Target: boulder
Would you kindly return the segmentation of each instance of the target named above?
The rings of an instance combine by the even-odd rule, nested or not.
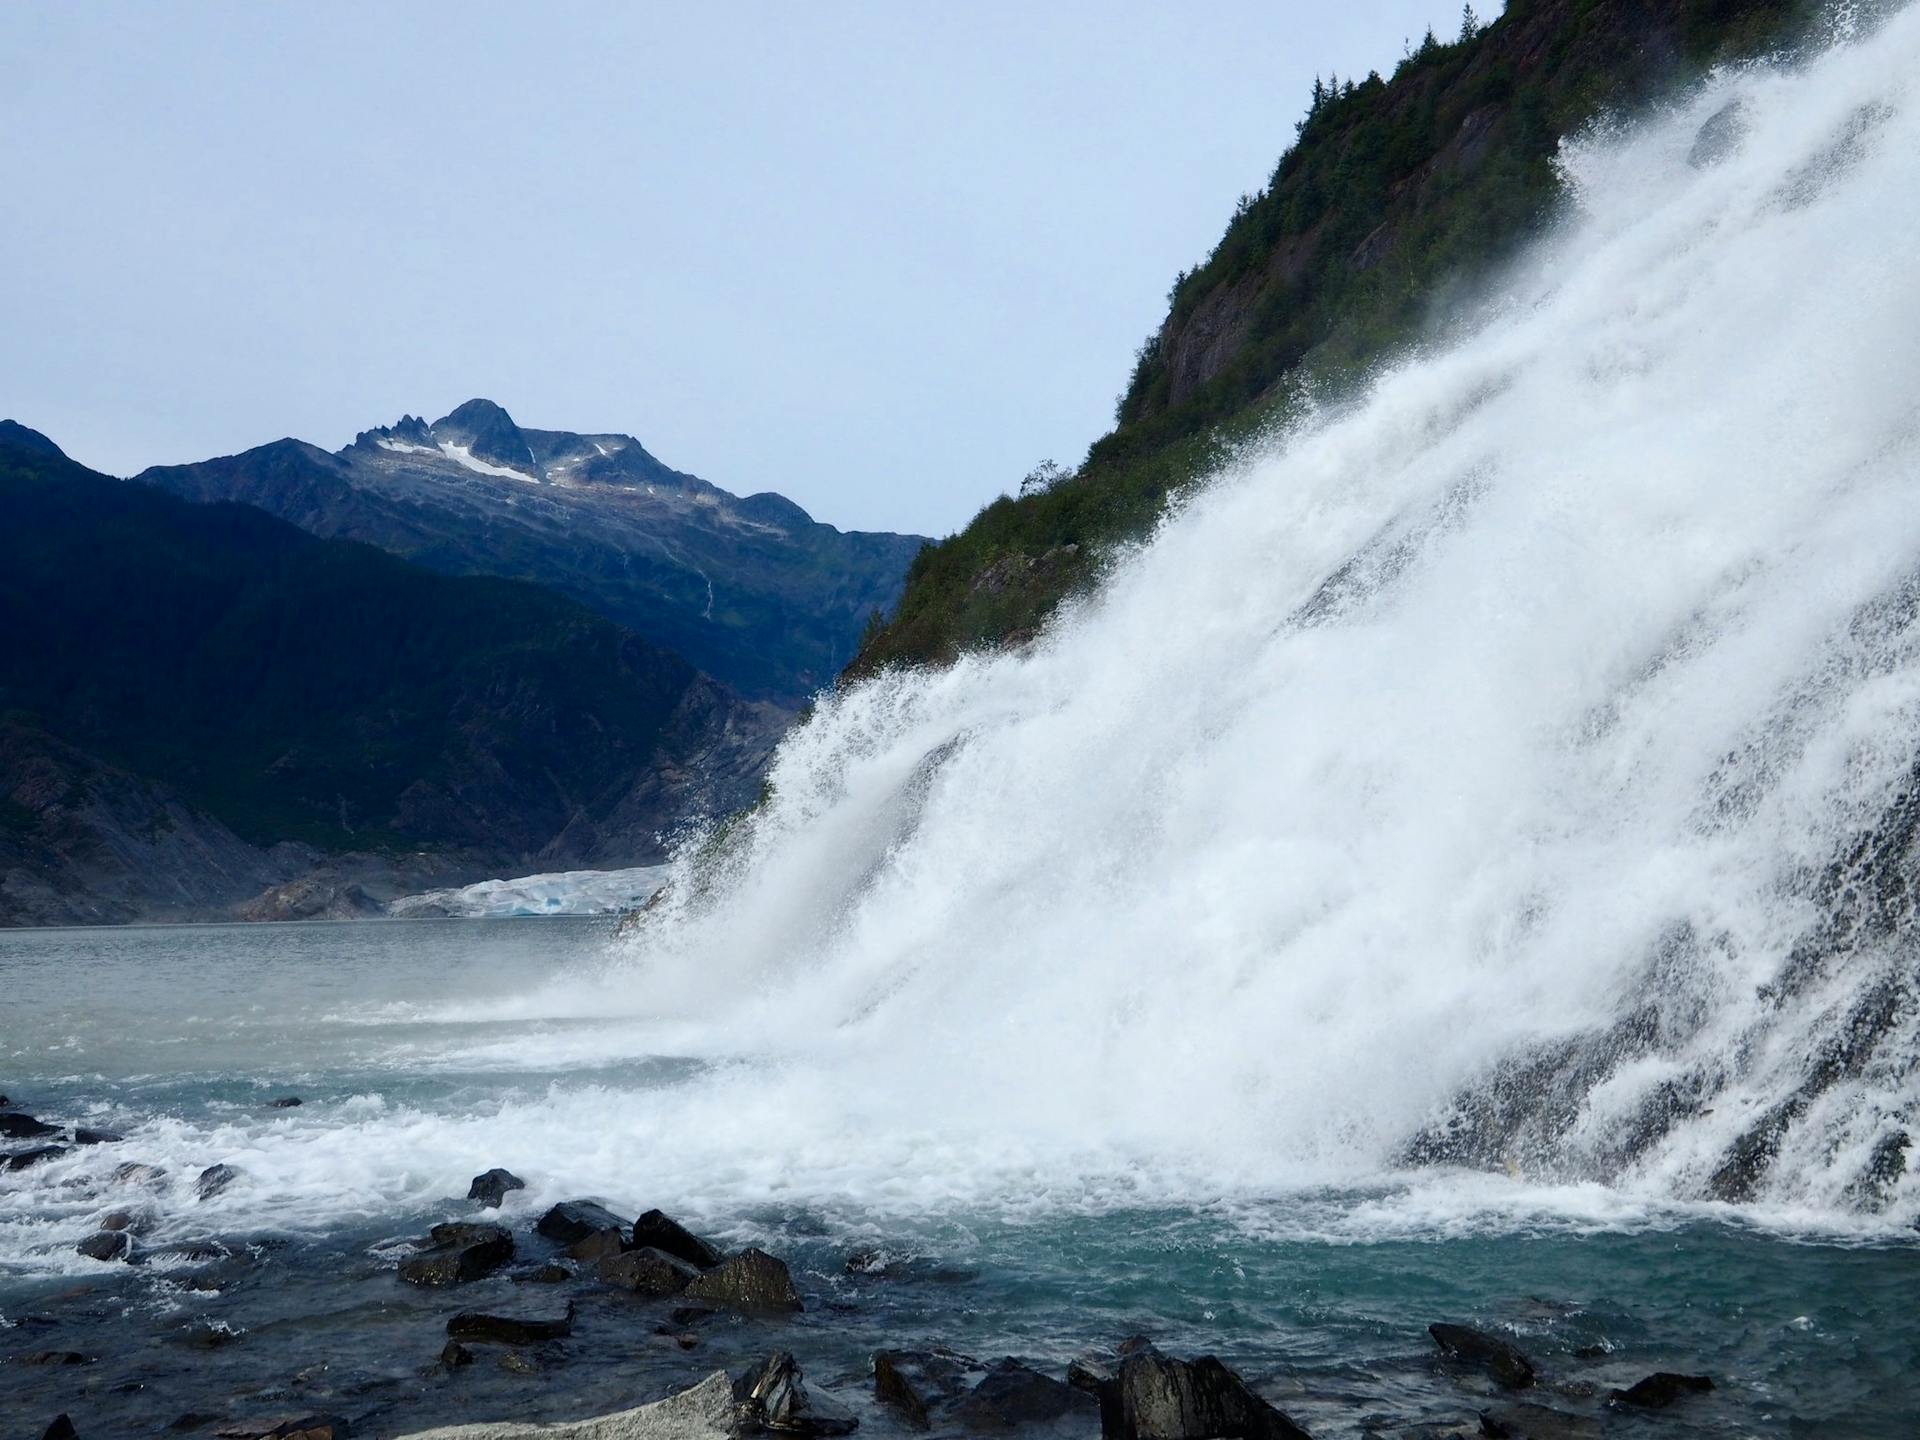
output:
[[[1626,1389],[1613,1391],[1609,1398],[1614,1404],[1646,1408],[1664,1408],[1687,1395],[1712,1391],[1715,1387],[1711,1378],[1704,1375],[1688,1375],[1669,1372],[1657,1372],[1642,1379]]]
[[[651,1248],[681,1260],[699,1270],[713,1269],[722,1262],[723,1257],[717,1249],[692,1233],[657,1209],[651,1209],[640,1216],[634,1223],[631,1240],[634,1249]]]
[[[69,1416],[63,1413],[56,1417],[42,1434],[42,1440],[78,1440],[78,1434]]]
[[[18,1171],[59,1158],[69,1153],[69,1147],[58,1145],[47,1145],[11,1152],[0,1158],[0,1168],[9,1171]]]
[[[629,1248],[623,1230],[618,1228],[599,1230],[568,1246],[566,1252],[568,1256],[590,1266],[625,1252]]]
[[[164,1182],[169,1174],[164,1168],[145,1163],[125,1162],[115,1167],[108,1177],[116,1184],[141,1186],[152,1188]]]
[[[474,1361],[475,1357],[471,1349],[458,1340],[449,1339],[442,1350],[438,1362],[443,1368],[450,1370],[471,1365]]]
[[[25,1113],[9,1110],[0,1112],[0,1138],[11,1139],[35,1139],[59,1133],[60,1127],[43,1122]]]
[[[447,1334],[453,1339],[497,1342],[512,1345],[526,1345],[569,1336],[572,1331],[574,1308],[570,1302],[563,1312],[501,1311],[462,1311],[447,1321]]]
[[[804,1308],[785,1262],[756,1248],[749,1248],[696,1276],[683,1291],[685,1298],[710,1301],[735,1308],[784,1311],[798,1311]]]
[[[479,1201],[483,1206],[497,1208],[502,1204],[506,1193],[527,1188],[525,1182],[505,1169],[494,1168],[472,1178],[466,1199]]]
[[[408,1283],[427,1288],[471,1283],[484,1277],[512,1259],[514,1247],[510,1232],[498,1225],[456,1223],[433,1226],[428,1249],[402,1262],[398,1268],[399,1277]]]
[[[1429,1326],[1429,1333],[1443,1352],[1450,1357],[1484,1368],[1500,1386],[1509,1389],[1527,1388],[1535,1382],[1535,1367],[1528,1357],[1508,1341],[1483,1331],[1457,1324],[1437,1323]]]
[[[568,1262],[554,1260],[516,1274],[512,1277],[515,1283],[551,1284],[568,1282],[574,1278],[577,1272]]]
[[[1309,1440],[1307,1431],[1259,1396],[1237,1375],[1214,1356],[1202,1356],[1190,1362],[1176,1360],[1145,1344],[1125,1352],[1112,1381],[1100,1388],[1101,1429],[1106,1440],[1202,1440],[1206,1437],[1231,1437],[1235,1440]]]
[[[649,1298],[664,1298],[680,1294],[700,1272],[684,1260],[651,1247],[614,1254],[601,1260],[594,1271],[603,1282]]]
[[[209,1199],[225,1190],[239,1178],[241,1173],[236,1167],[223,1163],[218,1163],[203,1170],[194,1182],[195,1193],[200,1200]]]
[[[300,1096],[282,1096],[270,1102],[271,1108],[282,1109],[300,1107],[303,1103]]]
[[[125,1230],[104,1230],[85,1238],[76,1244],[75,1249],[80,1255],[99,1261],[110,1261],[125,1260],[130,1255],[132,1247],[131,1237]]]
[[[1095,1399],[1010,1357],[999,1361],[954,1409],[954,1418],[969,1430],[1003,1430],[1031,1424],[1049,1424],[1081,1411],[1090,1421],[1097,1411]],[[1209,1437],[1230,1432],[1208,1431]]]
[[[761,1429],[803,1436],[841,1436],[854,1431],[858,1422],[848,1410],[826,1397],[813,1394],[805,1384],[799,1367],[790,1352],[775,1351],[759,1368],[744,1375],[734,1386],[737,1422],[742,1429]]]
[[[967,1374],[980,1368],[972,1361],[948,1351],[882,1350],[873,1355],[874,1386],[876,1398],[893,1409],[912,1429],[925,1430],[930,1428],[934,1410],[963,1391]]]
[[[588,1200],[570,1200],[554,1205],[538,1221],[535,1228],[539,1234],[562,1245],[572,1246],[598,1233],[611,1230],[622,1237],[627,1228],[626,1223],[599,1204]]]
[[[405,1434],[397,1440],[730,1440],[735,1410],[731,1382],[725,1372],[716,1372],[695,1387],[661,1401],[634,1409],[572,1422],[506,1421],[479,1424],[467,1423]]]
[[[81,1146],[91,1146],[100,1144],[119,1143],[125,1139],[120,1133],[105,1130],[81,1127],[74,1130],[74,1144]]]

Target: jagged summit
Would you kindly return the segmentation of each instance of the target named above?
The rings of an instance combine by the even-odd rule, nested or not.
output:
[[[536,581],[582,602],[752,697],[794,707],[835,676],[853,654],[871,613],[894,605],[921,537],[838,531],[771,490],[743,498],[661,462],[631,435],[524,428],[495,401],[474,397],[432,423],[413,413],[361,433],[333,454],[293,440],[194,465],[154,468],[138,478],[197,501],[234,500],[258,506],[317,534],[361,539],[447,573],[499,575]]]
[[[0,447],[13,447],[66,458],[60,447],[44,434],[11,419],[0,420]]]

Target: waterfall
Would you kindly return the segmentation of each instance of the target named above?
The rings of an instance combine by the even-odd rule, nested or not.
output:
[[[679,858],[674,886],[626,944],[620,994],[659,1039],[722,1063],[675,1103],[689,1125],[757,1097],[763,1165],[793,1186],[930,1194],[1265,1194],[1437,1173],[1501,1184],[1907,1225],[1920,1210],[1907,1144],[1920,1116],[1913,895],[1920,871],[1920,109],[1920,15],[1909,10],[1804,62],[1724,70],[1666,108],[1565,147],[1571,215],[1453,334],[1240,456],[1029,646],[931,671],[887,674],[825,697],[778,752],[767,805]]]

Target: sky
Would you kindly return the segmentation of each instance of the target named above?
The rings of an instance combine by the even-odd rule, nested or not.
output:
[[[1461,11],[1438,0],[1224,0],[1199,6],[1104,3],[526,4],[16,3],[0,7],[0,412],[48,434],[79,461],[113,474],[227,454],[291,434],[331,449],[408,411],[433,420],[473,395],[497,400],[526,427],[633,433],[661,460],[740,493],[776,489],[840,527],[948,534],[1045,458],[1073,465],[1108,427],[1136,347],[1162,319],[1172,276],[1206,256],[1242,193],[1262,186],[1293,134],[1315,74],[1387,72],[1428,26],[1451,38]]]

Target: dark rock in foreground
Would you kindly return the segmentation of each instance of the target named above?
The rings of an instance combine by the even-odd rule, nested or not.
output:
[[[35,1139],[59,1133],[59,1127],[41,1121],[24,1113],[12,1111],[0,1111],[0,1138],[13,1139]]]
[[[1437,1323],[1429,1326],[1429,1333],[1447,1356],[1483,1367],[1503,1388],[1514,1389],[1526,1388],[1534,1383],[1535,1367],[1528,1357],[1512,1344],[1496,1336],[1463,1325]]]
[[[63,1413],[56,1417],[43,1433],[42,1440],[78,1440],[78,1434],[69,1416]]]
[[[512,1259],[514,1247],[510,1232],[498,1225],[458,1223],[435,1225],[430,1233],[431,1249],[403,1261],[398,1268],[399,1278],[413,1285],[428,1287],[460,1285],[481,1279]]]
[[[126,1260],[132,1249],[131,1236],[124,1230],[103,1230],[80,1241],[75,1246],[76,1252],[85,1257],[100,1261]]]
[[[682,1260],[657,1249],[645,1248],[615,1254],[600,1260],[595,1273],[604,1282],[650,1298],[665,1298],[682,1293],[700,1272]]]
[[[443,1348],[438,1363],[448,1370],[464,1367],[474,1363],[475,1356],[471,1350],[460,1341],[450,1339]]]
[[[1690,1394],[1709,1392],[1716,1388],[1711,1378],[1704,1375],[1688,1375],[1669,1372],[1658,1372],[1644,1378],[1625,1390],[1614,1390],[1609,1397],[1614,1403],[1646,1408],[1663,1408]]]
[[[466,1198],[479,1201],[486,1207],[500,1207],[507,1193],[526,1188],[525,1182],[507,1170],[496,1167],[474,1177]]]
[[[609,1231],[620,1237],[623,1246],[627,1224],[595,1201],[586,1200],[568,1200],[554,1205],[538,1221],[535,1228],[540,1235],[564,1245],[573,1246],[594,1236]]]
[[[454,1339],[498,1342],[513,1345],[536,1344],[548,1340],[564,1338],[572,1333],[574,1307],[570,1302],[562,1313],[463,1311],[447,1321],[447,1334]]]
[[[742,1428],[758,1428],[805,1436],[841,1436],[857,1428],[857,1418],[830,1398],[813,1394],[804,1383],[802,1372],[790,1353],[782,1351],[773,1353],[760,1368],[741,1377],[734,1385],[737,1421]]]
[[[69,1153],[69,1147],[57,1145],[48,1145],[12,1152],[0,1159],[0,1169],[10,1171],[24,1170],[38,1164],[59,1158]]]
[[[302,1098],[298,1096],[285,1096],[274,1099],[271,1103],[271,1108],[282,1109],[300,1107],[303,1103]]]
[[[970,1430],[1011,1430],[1028,1424],[1050,1424],[1081,1410],[1090,1420],[1097,1409],[1093,1399],[1080,1391],[1043,1374],[1009,1357],[995,1364],[973,1390],[954,1407],[954,1418]],[[1209,1437],[1231,1432],[1207,1431]]]
[[[930,1429],[933,1410],[962,1393],[968,1373],[980,1368],[971,1359],[947,1350],[920,1351],[886,1350],[873,1355],[874,1386],[876,1398],[893,1408],[913,1429]]]
[[[1211,1437],[1230,1437],[1234,1440],[1311,1440],[1307,1431],[1252,1391],[1240,1377],[1211,1355],[1188,1362],[1174,1359],[1146,1344],[1126,1352],[1113,1379],[1100,1387],[1101,1426],[1104,1440],[1207,1440]]]
[[[74,1131],[74,1143],[80,1146],[91,1146],[100,1144],[121,1143],[125,1138],[118,1133],[105,1130],[81,1127]]]
[[[804,1308],[785,1262],[756,1248],[749,1248],[694,1278],[683,1292],[687,1298],[712,1301],[737,1308],[796,1311]]]
[[[723,1257],[717,1249],[692,1233],[656,1208],[641,1215],[634,1223],[631,1243],[635,1249],[652,1248],[681,1260],[699,1270],[712,1269],[722,1263]]]
[[[239,1178],[241,1173],[236,1167],[220,1162],[203,1170],[197,1178],[194,1186],[197,1197],[201,1200],[209,1199],[225,1190]]]

